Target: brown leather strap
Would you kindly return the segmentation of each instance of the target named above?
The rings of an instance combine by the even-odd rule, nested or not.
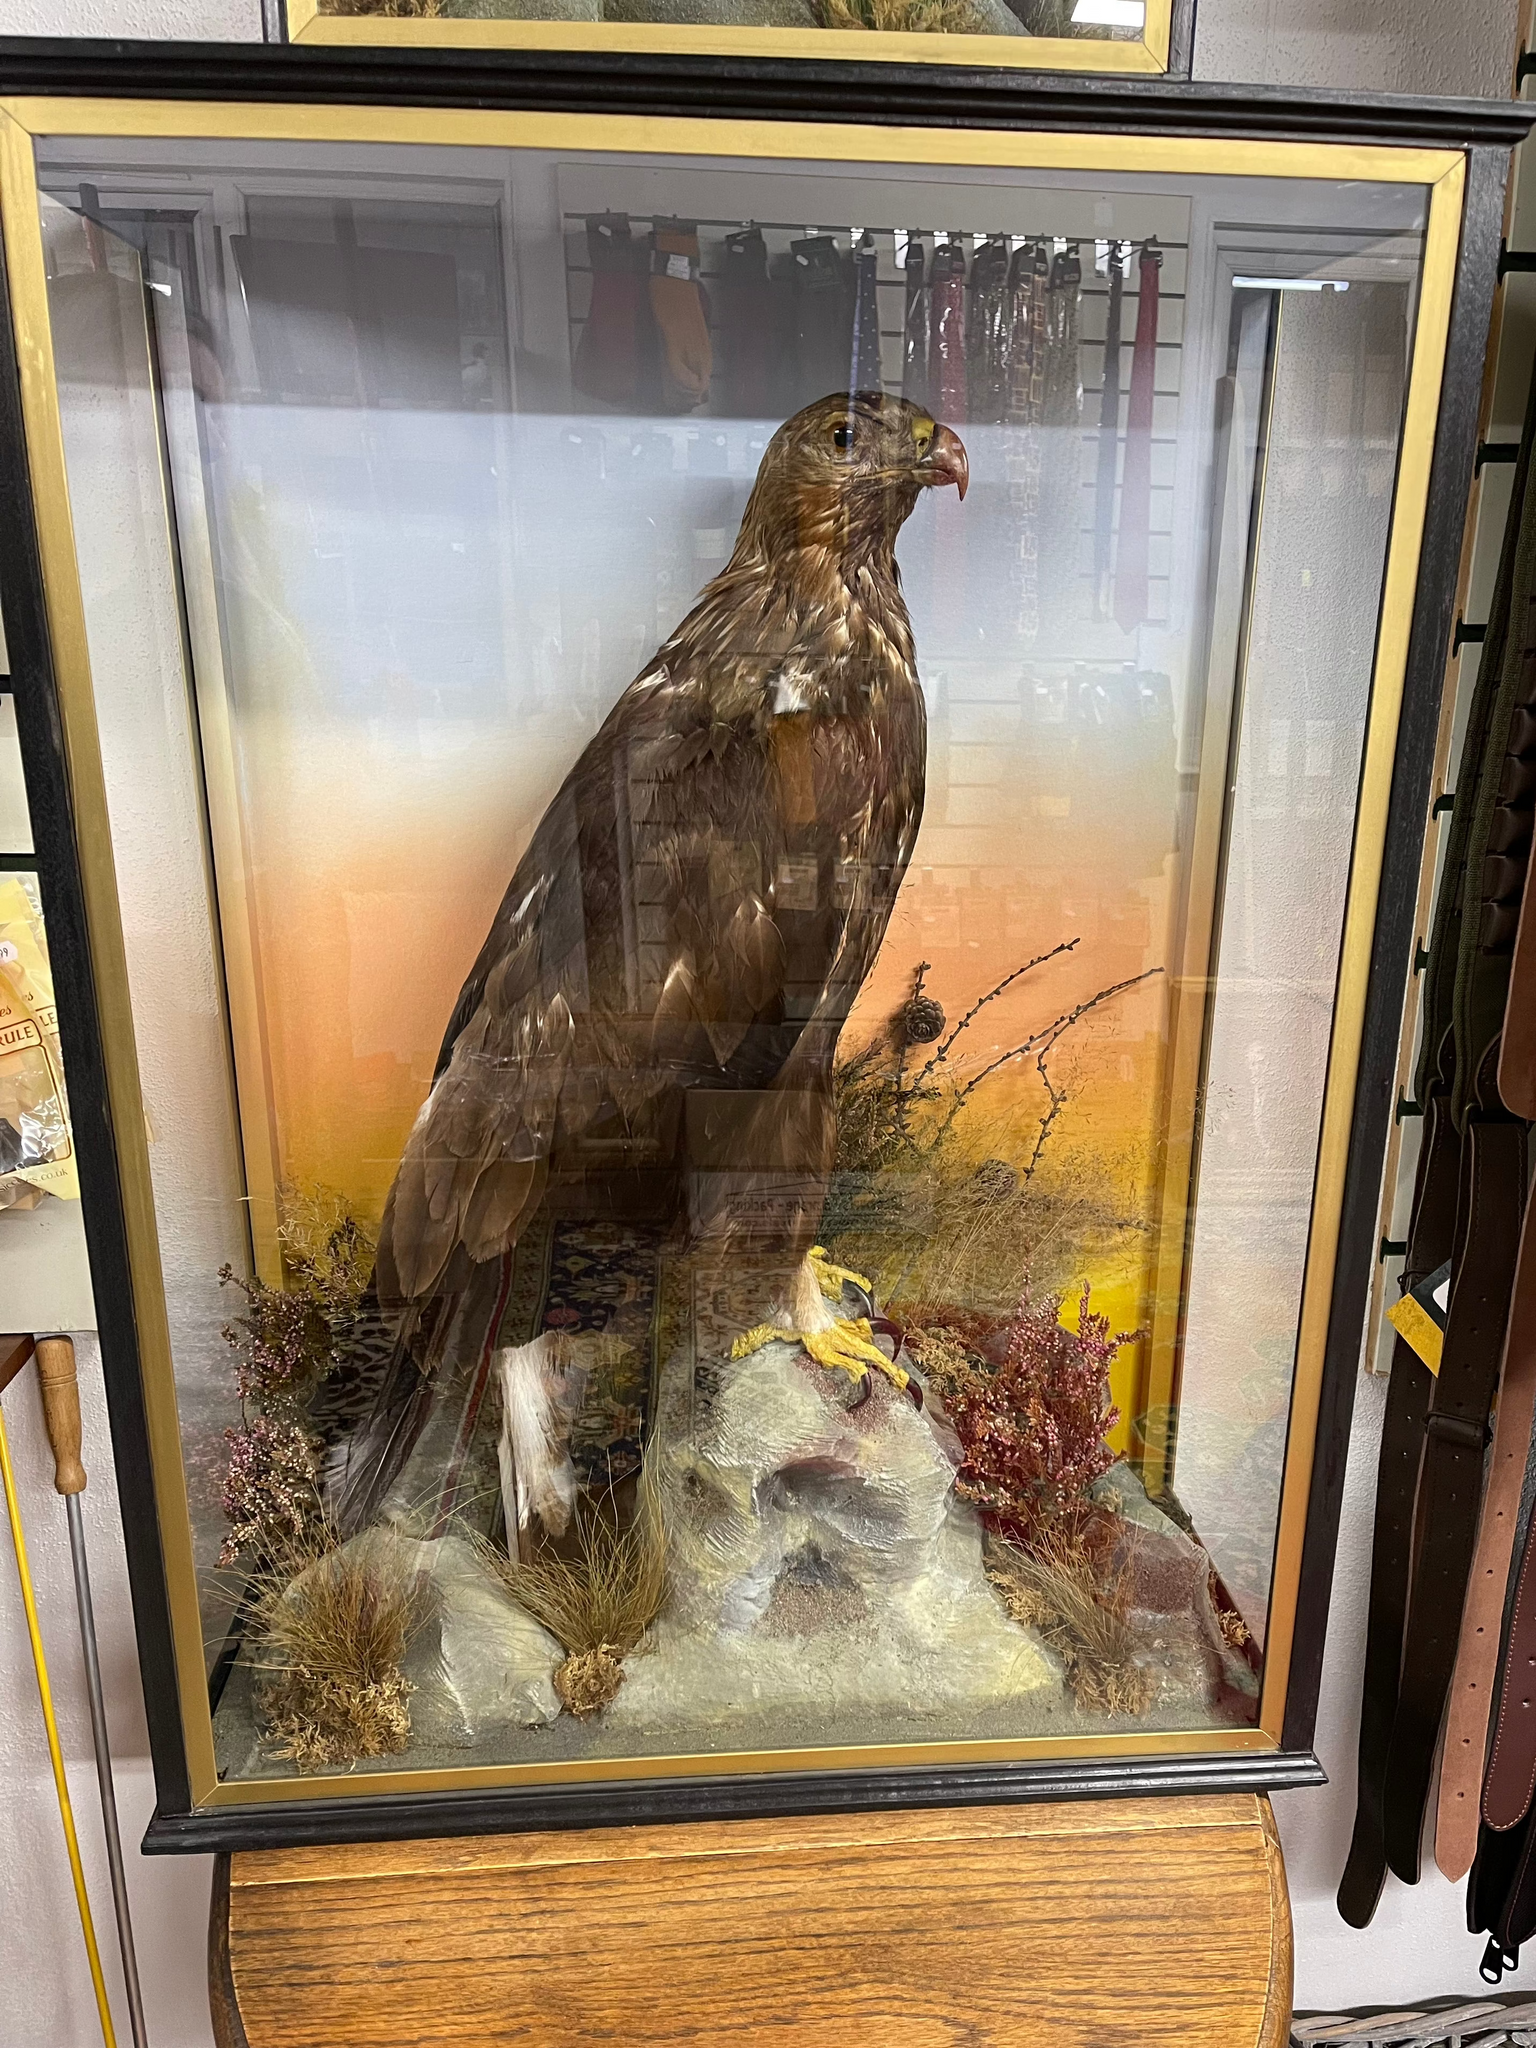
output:
[[[1483,1793],[1482,1812],[1490,1827],[1501,1832],[1516,1826],[1529,1811],[1536,1786],[1536,1548],[1528,1531],[1510,1624],[1492,1748]],[[1527,1373],[1536,1378],[1536,1226],[1528,1212],[1511,1314],[1508,1344],[1510,1358],[1521,1357]]]
[[[1347,1923],[1364,1928],[1374,1915],[1386,1874],[1384,1793],[1388,1756],[1397,1709],[1410,1578],[1415,1502],[1431,1383],[1429,1369],[1401,1337],[1395,1344],[1379,1454],[1357,1768],[1357,1803],[1351,1844],[1338,1892],[1338,1911]],[[1458,1139],[1449,1117],[1449,1032],[1443,1036],[1441,1067],[1427,1090],[1426,1127],[1418,1168],[1404,1280],[1412,1285],[1449,1260],[1453,1249],[1458,1182]]]
[[[1451,1296],[1440,1371],[1432,1391],[1415,1516],[1415,1559],[1399,1693],[1384,1787],[1384,1833],[1388,1867],[1406,1883],[1418,1880],[1420,1840],[1477,1536],[1487,1426],[1500,1364],[1526,1187],[1524,1124],[1474,1115],[1464,1133]]]
[[[1483,1796],[1483,1812],[1489,1826],[1500,1833],[1517,1826],[1529,1810],[1536,1787],[1536,1691],[1536,1549],[1528,1534],[1515,1598],[1493,1742]]]
[[[1536,892],[1531,889],[1528,869],[1510,968],[1509,988],[1504,1019],[1498,1077],[1499,1096],[1514,1114],[1536,1121]]]
[[[1470,1869],[1477,1847],[1479,1807],[1491,1709],[1495,1693],[1500,1635],[1536,1398],[1536,1231],[1528,1208],[1523,1228],[1503,1358],[1492,1461],[1462,1624],[1442,1757],[1436,1838],[1436,1863],[1446,1877],[1456,1882]]]

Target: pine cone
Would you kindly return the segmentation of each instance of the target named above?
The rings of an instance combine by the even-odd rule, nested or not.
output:
[[[1000,1203],[1010,1200],[1018,1191],[1019,1177],[1014,1167],[1004,1160],[993,1158],[980,1163],[970,1178],[969,1188],[979,1200]]]
[[[937,1040],[945,1028],[946,1018],[943,1008],[935,999],[922,994],[909,1002],[901,1014],[905,1038],[909,1043],[926,1044]]]

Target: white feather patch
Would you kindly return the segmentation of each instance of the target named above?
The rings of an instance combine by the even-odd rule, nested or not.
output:
[[[771,708],[774,715],[794,715],[807,709],[811,703],[813,694],[810,675],[804,669],[794,670],[786,668],[777,672],[772,681]]]
[[[497,1450],[507,1528],[526,1528],[535,1514],[549,1534],[558,1535],[568,1526],[578,1487],[569,1449],[572,1424],[583,1399],[590,1368],[568,1341],[549,1331],[531,1342],[498,1350],[495,1361],[502,1397],[502,1426]]]

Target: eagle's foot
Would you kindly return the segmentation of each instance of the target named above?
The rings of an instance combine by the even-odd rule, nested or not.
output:
[[[844,1371],[857,1380],[864,1380],[872,1367],[884,1373],[899,1390],[906,1390],[910,1376],[885,1355],[874,1342],[870,1320],[862,1318],[838,1319],[826,1330],[800,1333],[798,1340],[814,1361],[827,1369]]]
[[[841,1302],[844,1282],[851,1282],[868,1297],[873,1297],[873,1282],[863,1275],[834,1263],[823,1246],[812,1246],[807,1256],[807,1261],[824,1297],[833,1302]]]
[[[876,1345],[868,1318],[836,1319],[828,1328],[812,1331],[798,1331],[771,1324],[759,1324],[734,1340],[731,1357],[738,1360],[774,1341],[798,1343],[813,1361],[827,1370],[840,1371],[852,1378],[859,1389],[858,1399],[850,1405],[856,1408],[867,1399],[872,1386],[871,1369],[878,1369],[898,1390],[906,1392],[920,1410],[923,1401],[920,1385]]]

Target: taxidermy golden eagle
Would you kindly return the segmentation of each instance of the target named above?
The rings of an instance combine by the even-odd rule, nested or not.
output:
[[[748,1248],[801,1292],[836,1145],[830,1086],[837,1038],[878,951],[921,822],[926,721],[894,545],[924,486],[968,484],[967,456],[958,436],[910,403],[877,393],[829,396],[793,415],[768,443],[729,563],[618,701],[541,818],[448,1023],[431,1091],[414,1124],[383,1215],[375,1272],[377,1302],[402,1318],[394,1361],[341,1459],[335,1514],[345,1530],[368,1521],[420,1430],[430,1392],[412,1358],[480,1263],[501,1258],[539,1212],[667,1224],[720,1257]]]

